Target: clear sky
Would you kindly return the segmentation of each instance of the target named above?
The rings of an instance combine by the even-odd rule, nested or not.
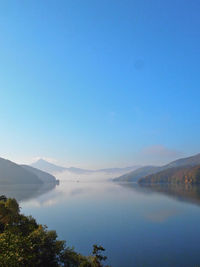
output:
[[[160,164],[182,156],[186,156],[200,152],[200,21],[200,0],[194,0],[69,0],[40,1],[30,0],[12,0],[10,1],[0,1],[0,123],[0,156],[19,162],[30,162],[38,157],[51,158],[61,164],[95,168],[113,166],[122,166],[147,163]]]

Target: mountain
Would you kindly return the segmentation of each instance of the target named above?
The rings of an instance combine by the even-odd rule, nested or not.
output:
[[[174,167],[185,166],[183,165],[194,166],[200,164],[200,153],[198,154],[197,154],[193,156],[179,159],[172,162],[164,166],[164,167],[169,168]]]
[[[77,174],[89,174],[95,172],[92,170],[84,169],[72,167],[68,167],[70,168],[66,168],[66,170],[72,173]]]
[[[39,159],[39,160],[32,164],[31,166],[46,172],[53,174],[62,172],[67,171],[74,174],[87,174],[98,173],[113,174],[117,175],[118,174],[122,174],[136,169],[141,166],[135,166],[120,168],[110,168],[93,170],[77,168],[73,167],[65,167],[59,166],[42,159]]]
[[[120,182],[136,182],[141,178],[145,177],[145,176],[157,173],[163,170],[168,169],[173,167],[190,166],[194,166],[200,164],[200,154],[196,154],[198,155],[190,156],[192,157],[183,158],[173,161],[168,164],[161,166],[145,166],[134,171],[133,171],[121,176],[114,179],[113,180],[113,181]]]
[[[30,172],[34,174],[44,183],[55,183],[56,185],[57,181],[56,178],[52,175],[48,173],[32,167],[27,165],[21,165],[23,168]]]
[[[170,168],[162,171],[155,174],[149,175],[143,178],[140,178],[138,182],[140,184],[146,183],[149,184],[158,184],[156,183],[162,184],[166,183],[167,184],[200,184],[200,165],[196,165],[198,166],[182,166]]]
[[[45,172],[52,173],[62,172],[66,170],[67,170],[67,168],[59,166],[58,166],[47,161],[42,159],[39,159],[39,160],[32,164],[30,165],[33,167],[41,170]]]
[[[19,165],[15,164],[15,163],[5,159],[1,158],[0,159],[0,184],[42,184],[42,182],[38,177],[37,175],[27,170]]]
[[[134,166],[119,168],[112,168],[100,169],[96,170],[96,172],[100,172],[110,174],[121,174],[119,173],[123,174],[137,169],[141,167],[140,165],[136,165]]]
[[[93,172],[92,170],[82,169],[81,168],[69,167],[69,168],[56,165],[57,164],[54,164],[42,159],[39,159],[39,160],[32,164],[30,165],[33,167],[52,174],[58,173],[66,171],[68,171],[75,174],[87,174]]]
[[[146,166],[139,168],[131,172],[129,172],[119,177],[113,179],[113,181],[118,182],[137,182],[139,178],[146,176],[146,175],[155,173],[162,169],[160,168],[162,167],[150,166]]]

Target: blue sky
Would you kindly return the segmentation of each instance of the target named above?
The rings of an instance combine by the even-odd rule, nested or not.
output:
[[[157,0],[119,0],[95,0],[13,1],[0,1],[0,123],[1,156],[19,162],[29,162],[38,157],[54,159],[61,164],[95,168],[113,166],[123,166],[137,164],[160,164],[182,156],[186,156],[200,152],[199,128],[200,108],[199,104],[200,94],[200,33],[199,0]]]

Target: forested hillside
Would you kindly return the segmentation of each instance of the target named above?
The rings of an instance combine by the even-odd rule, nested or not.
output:
[[[153,174],[161,172],[162,170],[166,170],[174,167],[191,166],[195,166],[200,164],[200,154],[196,154],[198,155],[190,156],[192,157],[183,158],[173,161],[165,165],[161,166],[145,166],[121,176],[114,179],[113,180],[117,182],[136,182],[141,178],[143,178],[148,175],[153,175]]]
[[[165,170],[158,173],[147,176],[143,178],[139,179],[139,183],[174,183],[195,184],[199,184],[200,182],[200,165],[199,165],[192,167],[193,166],[181,167],[176,167]]]

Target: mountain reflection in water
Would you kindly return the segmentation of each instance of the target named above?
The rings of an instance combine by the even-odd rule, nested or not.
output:
[[[24,184],[6,185],[0,185],[0,195],[4,195],[7,197],[14,198],[18,201],[28,200],[29,199],[36,198],[41,195],[46,193],[52,190],[56,187],[56,184],[52,183],[47,183],[43,184]]]
[[[121,185],[139,192],[146,194],[156,193],[160,193],[173,198],[179,201],[182,201],[195,204],[200,205],[200,185],[184,184],[148,184],[126,183],[120,183],[120,185]]]
[[[21,201],[20,205],[24,214],[31,215],[35,218],[42,224],[47,224],[50,229],[55,229],[60,239],[65,240],[69,246],[74,246],[77,251],[88,256],[91,252],[92,244],[96,243],[103,245],[106,249],[106,254],[108,258],[107,264],[116,267],[127,267],[140,266],[151,267],[158,266],[167,267],[171,266],[176,267],[193,267],[200,264],[199,247],[200,227],[199,229],[200,219],[199,207],[200,199],[200,189],[196,186],[174,185],[161,185],[141,186],[137,184],[121,184],[110,182],[101,183],[81,182],[61,182],[60,185],[53,190],[27,201]]]

